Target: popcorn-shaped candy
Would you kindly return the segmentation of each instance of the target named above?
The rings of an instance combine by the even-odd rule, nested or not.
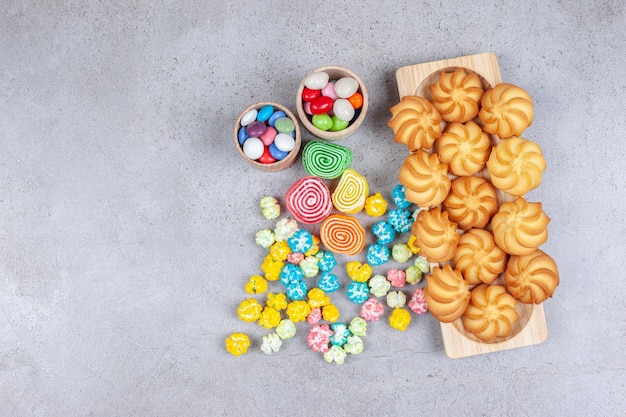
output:
[[[316,255],[318,259],[318,265],[320,270],[326,272],[331,271],[337,264],[336,258],[332,252],[321,252]]]
[[[412,221],[416,221],[417,217],[419,214],[421,210],[418,206],[413,212],[411,216],[411,218],[414,220]]]
[[[377,239],[377,243],[383,245],[391,243],[395,238],[396,232],[392,225],[391,225],[385,221],[381,221],[376,223],[372,226],[372,232]]]
[[[344,362],[347,355],[344,349],[340,346],[332,345],[329,350],[324,353],[324,359],[329,363],[335,362],[338,365],[342,365]]]
[[[309,305],[306,301],[300,300],[296,300],[289,303],[287,307],[287,314],[290,320],[295,323],[303,321],[306,321],[307,317],[310,313],[311,309]]]
[[[368,215],[373,217],[377,217],[381,216],[386,212],[387,208],[387,202],[380,193],[376,193],[366,198],[365,205],[365,210]]]
[[[419,268],[415,266],[411,266],[405,270],[406,280],[406,282],[412,285],[419,284],[417,283],[421,282],[423,276],[422,272]]]
[[[374,298],[370,298],[362,304],[360,312],[360,316],[367,321],[374,321],[372,322],[378,321],[380,317],[384,314],[384,308],[383,304],[378,301],[378,300]]]
[[[311,308],[323,307],[330,304],[330,297],[326,295],[322,289],[318,288],[312,288],[308,293],[308,302]]]
[[[310,232],[304,229],[298,229],[287,241],[289,246],[292,252],[301,252],[303,253],[309,250],[312,246],[313,242],[313,238]]]
[[[286,295],[283,293],[268,293],[266,303],[267,306],[273,308],[278,311],[286,309],[288,304]]]
[[[312,244],[310,248],[305,252],[305,256],[314,256],[318,253],[320,249],[319,245],[320,243],[320,239],[318,236],[312,235]]]
[[[241,333],[232,333],[225,341],[226,346],[226,350],[230,353],[235,356],[239,356],[246,353],[250,345],[249,337],[245,334]]]
[[[323,319],[327,321],[332,323],[337,321],[339,319],[340,315],[338,308],[334,305],[333,304],[329,304],[329,305],[323,307],[322,310],[322,315]]]
[[[387,305],[392,308],[398,308],[403,307],[406,303],[406,296],[403,292],[399,291],[392,291],[387,294],[386,301],[387,299]]]
[[[340,288],[340,283],[338,278],[336,275],[329,272],[323,272],[317,284],[318,287],[327,293],[332,293]]]
[[[369,295],[369,289],[368,284],[364,282],[353,281],[347,286],[346,293],[349,300],[356,304],[360,304],[364,303],[367,299]]]
[[[370,289],[370,293],[377,297],[381,297],[386,296],[389,290],[390,290],[391,284],[385,276],[381,275],[375,275],[369,280],[368,284]]]
[[[413,254],[415,254],[419,253],[420,249],[415,243],[416,239],[416,236],[412,234],[407,243],[407,245]]]
[[[270,355],[279,351],[282,345],[282,341],[280,337],[279,337],[277,333],[271,333],[262,337],[262,344],[260,348],[266,355]]]
[[[262,209],[263,214],[266,219],[271,220],[278,218],[280,215],[280,206],[275,198],[269,196],[261,198],[259,205]]]
[[[261,326],[267,329],[273,328],[277,326],[281,321],[281,317],[280,312],[270,307],[265,307],[262,312],[257,323]]]
[[[406,276],[405,271],[394,268],[391,269],[387,271],[387,279],[390,283],[393,286],[399,288],[403,287],[406,283]]]
[[[321,319],[322,319],[321,308],[317,307],[312,309],[311,310],[306,319],[307,323],[311,325],[313,325],[318,324]]]
[[[329,351],[330,339],[333,333],[328,324],[323,324],[321,325],[316,325],[312,326],[306,338],[306,341],[309,347],[314,351],[323,353]]]
[[[268,285],[266,279],[258,275],[253,275],[246,284],[244,288],[248,294],[259,294],[264,293],[267,289]]]
[[[287,319],[282,319],[275,330],[278,335],[282,340],[286,340],[294,337],[296,333],[296,326],[291,320]]]
[[[258,320],[263,310],[263,306],[254,299],[248,298],[240,303],[237,311],[239,319],[246,322],[254,322]]]
[[[361,262],[356,261],[352,261],[347,263],[346,268],[347,273],[350,278],[354,281],[358,282],[363,283],[367,282],[371,276],[372,272],[371,266],[367,264],[361,264]]]
[[[359,354],[363,352],[364,346],[362,339],[357,335],[353,335],[348,337],[346,343],[342,347],[345,352],[349,354]]]
[[[406,233],[410,231],[414,220],[411,216],[411,213],[407,210],[400,209],[397,209],[389,211],[388,216],[388,222],[397,232],[402,233]]]
[[[428,310],[426,301],[424,296],[424,292],[423,288],[417,288],[413,293],[411,298],[408,304],[409,308],[416,314],[424,314]]]
[[[367,262],[372,265],[377,266],[387,262],[389,259],[389,251],[387,247],[379,244],[373,244],[368,247],[366,258]]]
[[[410,323],[411,319],[410,313],[406,310],[401,308],[395,308],[392,314],[389,318],[389,323],[391,327],[397,330],[401,331],[405,331]]]
[[[400,209],[405,209],[409,207],[412,203],[406,199],[405,192],[406,190],[403,184],[397,184],[392,191],[392,199],[395,205]]]
[[[299,281],[303,280],[304,276],[301,268],[297,265],[289,264],[285,264],[280,273],[280,282],[286,286],[293,282]]]
[[[428,261],[425,257],[420,255],[415,260],[414,265],[422,271],[422,273],[427,273],[430,271],[430,267]]]
[[[341,346],[346,343],[347,339],[351,334],[351,332],[348,327],[345,323],[336,322],[330,325],[331,330],[335,333],[330,337],[330,343],[334,345]]]
[[[296,220],[288,218],[283,218],[277,222],[274,231],[276,241],[285,241],[291,237],[299,228]]]
[[[392,249],[392,256],[394,260],[400,263],[404,263],[408,261],[413,255],[412,251],[407,244],[400,243],[394,245]]]
[[[315,256],[306,256],[298,265],[302,272],[305,278],[309,278],[313,277],[317,275],[319,271],[318,260]]]
[[[265,258],[261,268],[265,275],[266,280],[271,281],[275,281],[280,278],[280,274],[285,264],[281,261],[273,259],[270,253]]]
[[[297,265],[303,260],[305,256],[303,253],[299,252],[293,252],[288,254],[287,258],[287,262],[292,264]]]
[[[352,334],[356,336],[366,336],[367,323],[364,318],[358,317],[354,317],[351,321],[349,325],[349,328]]]
[[[267,249],[271,247],[275,242],[275,237],[273,232],[269,229],[265,229],[260,231],[256,232],[256,237],[255,241],[257,245],[262,246],[262,247]]]
[[[286,296],[292,300],[303,300],[307,294],[308,288],[307,284],[304,280],[295,281],[287,284],[286,289]]]
[[[292,252],[287,242],[288,241],[276,241],[270,248],[270,255],[274,260],[285,261],[290,253]]]

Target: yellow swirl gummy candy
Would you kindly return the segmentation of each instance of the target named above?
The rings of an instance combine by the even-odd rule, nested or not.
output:
[[[369,190],[367,180],[352,168],[348,168],[343,173],[337,186],[332,194],[332,201],[334,206],[338,211],[349,214],[357,213],[363,210]]]

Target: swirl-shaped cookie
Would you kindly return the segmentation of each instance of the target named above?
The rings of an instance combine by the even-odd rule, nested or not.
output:
[[[448,176],[448,169],[447,164],[441,163],[437,154],[435,153],[430,154],[423,150],[419,150],[415,153],[411,154],[406,158],[401,167],[399,173],[398,180],[405,188],[405,198],[423,208],[439,205],[447,196],[451,186],[451,182]]]
[[[473,228],[483,228],[488,224],[490,219],[498,210],[498,199],[496,191],[493,187],[486,179],[480,177],[471,176],[467,177],[458,177],[451,182],[451,187],[448,195],[442,203],[444,208],[449,214],[450,219],[458,224],[459,228],[465,230]]]
[[[506,202],[501,204],[498,211],[492,218],[491,225],[495,241],[498,246],[506,252],[512,255],[528,255],[534,252],[539,246],[547,241],[548,237],[548,232],[547,227],[551,219],[544,213],[540,202],[528,202],[522,197],[518,197],[512,202]]]
[[[514,136],[520,136],[526,128],[532,124],[534,115],[533,103],[529,94],[523,89],[517,86],[506,83],[501,83],[492,88],[487,90],[483,95],[481,101],[481,108],[478,116],[483,124],[483,129],[487,132],[498,136],[501,138],[506,138]]]
[[[483,283],[489,284],[496,280],[506,268],[508,255],[500,248],[496,245],[492,233],[483,229],[472,229],[461,235],[453,260],[456,269],[460,271],[467,282],[471,285]]]
[[[421,148],[430,149],[434,141],[441,136],[441,116],[439,113],[427,99],[417,96],[404,96],[401,101],[390,109],[392,116],[387,125],[393,130],[394,136],[394,141],[406,145],[410,152],[414,152]]]
[[[537,250],[528,255],[518,256],[512,256],[509,261],[504,276],[507,289],[510,293],[522,303],[531,304],[538,304],[552,296],[560,281],[557,265],[553,259],[541,250]]]
[[[456,251],[460,236],[457,230],[457,224],[449,220],[447,212],[443,211],[438,206],[429,210],[421,210],[412,226],[412,233],[415,237],[415,245],[420,248],[420,254],[427,258],[431,262],[446,262],[452,259]]]
[[[521,196],[540,185],[542,178],[542,174],[546,167],[546,163],[541,148],[535,143],[523,138],[517,137],[511,137],[500,142],[497,146],[493,147],[489,158],[486,164],[490,175],[491,181],[495,187],[505,192],[514,196]]]
[[[430,91],[432,104],[440,112],[443,121],[463,123],[472,119],[479,113],[479,104],[484,92],[480,78],[476,73],[462,69],[464,68],[458,68],[451,72],[440,72],[438,81],[428,87]]]
[[[441,322],[448,323],[453,321],[460,317],[465,311],[470,299],[470,293],[468,284],[463,278],[460,272],[452,269],[450,265],[446,264],[442,268],[438,267],[434,267],[431,274],[427,275],[426,279],[427,283],[424,289],[424,296],[429,310],[434,317]]]
[[[471,291],[471,296],[470,301],[461,319],[466,330],[484,342],[488,342],[493,340],[498,337],[507,337],[511,334],[513,324],[519,320],[519,315],[516,310],[517,300],[512,296],[506,292],[506,287],[499,285],[480,284]]]
[[[488,136],[474,121],[469,121],[463,124],[459,123],[451,123],[447,125],[441,137],[435,141],[435,148],[441,161],[449,165],[449,170],[452,174],[460,176],[468,176],[473,175],[484,168],[491,151],[491,144]]]

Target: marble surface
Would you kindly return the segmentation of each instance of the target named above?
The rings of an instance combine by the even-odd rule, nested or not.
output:
[[[215,1],[27,2],[8,0],[0,9],[0,416],[38,416],[445,415],[624,416],[626,412],[626,296],[624,275],[626,246],[625,194],[626,11],[622,0],[591,1],[343,2],[219,2]],[[395,71],[402,66],[483,52],[496,53],[504,80],[525,87],[535,101],[535,121],[525,135],[542,146],[548,165],[541,187],[528,194],[551,218],[548,241],[542,248],[558,262],[562,283],[545,305],[549,338],[539,345],[455,360],[445,356],[438,323],[430,315],[416,316],[406,332],[392,330],[385,319],[368,327],[364,352],[336,367],[306,347],[304,324],[276,355],[267,356],[258,349],[265,329],[238,320],[236,310],[248,277],[259,272],[265,250],[254,244],[254,232],[273,225],[261,216],[257,201],[266,194],[282,198],[288,187],[305,173],[300,162],[280,173],[263,173],[243,163],[232,142],[233,120],[253,101],[280,101],[295,111],[295,93],[303,75],[327,63],[347,66],[362,76],[370,93],[369,115],[357,133],[339,143],[353,150],[353,166],[369,179],[370,189],[389,196],[406,153],[386,125],[390,107],[398,101]],[[224,339],[236,330],[249,334],[254,343],[247,355],[234,357],[225,352]],[[346,320],[359,313],[341,290],[332,296]],[[304,141],[314,138],[304,130]]]

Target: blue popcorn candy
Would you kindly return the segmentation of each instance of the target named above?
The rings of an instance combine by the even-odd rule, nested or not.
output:
[[[325,292],[328,293],[334,292],[340,288],[340,283],[338,278],[336,275],[326,271],[324,271],[318,281],[318,287]]]
[[[383,245],[391,243],[395,238],[395,234],[396,232],[392,225],[391,225],[385,221],[381,221],[376,223],[372,227],[372,233],[377,237],[377,243]]]
[[[397,209],[389,211],[388,216],[388,223],[398,232],[405,229],[406,223],[411,217],[411,213],[407,210],[400,209]]]
[[[298,265],[290,264],[286,264],[282,269],[279,276],[280,282],[287,287],[290,283],[298,281],[302,281],[304,276],[301,269]]]
[[[303,229],[298,229],[287,241],[289,246],[293,252],[307,252],[311,248],[313,243],[313,239],[311,233]]]
[[[356,304],[362,304],[368,299],[369,293],[369,287],[367,283],[358,282],[353,280],[348,286],[346,290],[347,298],[352,302]]]
[[[414,221],[414,218],[411,216],[408,217],[398,222],[396,226],[396,230],[400,233],[406,233],[410,232]]]
[[[304,280],[301,280],[292,282],[286,285],[286,293],[287,297],[293,300],[303,300],[306,296],[308,292],[308,286]]]
[[[405,192],[405,187],[401,184],[397,184],[392,191],[392,199],[396,206],[401,209],[405,209],[409,207],[412,203],[406,199]]]
[[[375,266],[381,265],[389,260],[389,249],[385,246],[378,244],[373,244],[368,247],[366,258],[367,261],[370,265]]]
[[[330,339],[330,344],[338,346],[343,346],[351,335],[351,332],[348,327],[345,323],[337,322],[330,325],[330,327],[334,332]]]
[[[319,263],[318,263],[320,271],[326,272],[331,271],[337,264],[337,262],[333,253],[331,252],[323,252],[320,257],[318,255]]]

